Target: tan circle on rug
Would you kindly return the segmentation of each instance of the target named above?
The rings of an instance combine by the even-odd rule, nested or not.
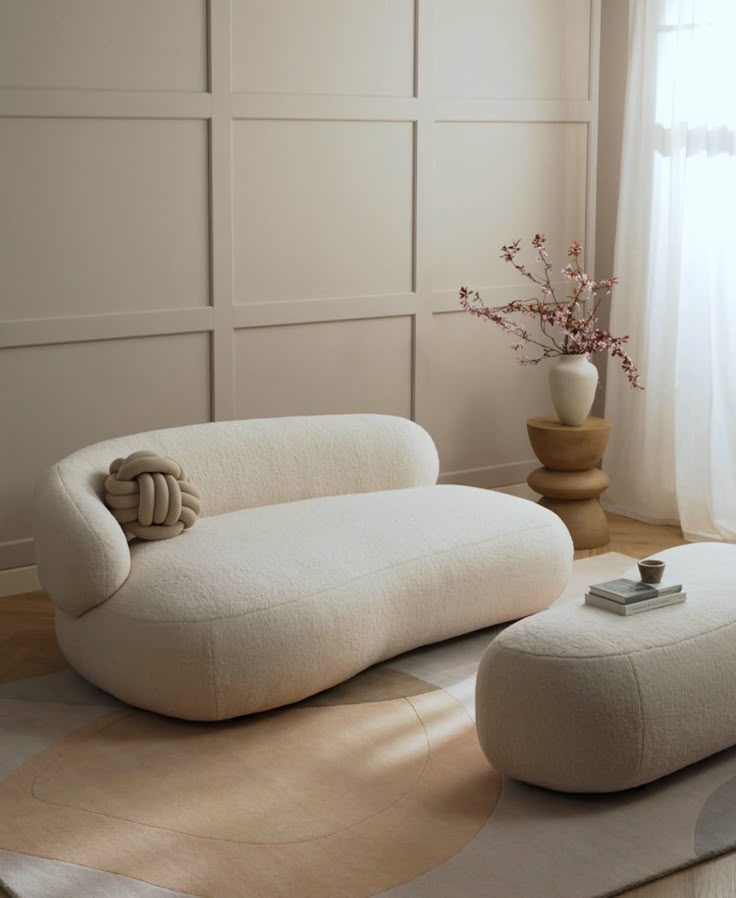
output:
[[[412,706],[404,700],[385,703],[292,709],[226,725],[194,724],[134,712],[85,740],[72,744],[35,780],[33,794],[39,800],[192,835],[238,842],[277,843],[318,839],[360,823],[405,797],[417,784],[427,762],[428,747],[426,733]]]
[[[370,668],[342,683],[302,701],[299,705],[312,707],[382,701],[399,698],[405,698],[439,689],[439,687],[415,676],[389,666],[380,666]]]
[[[188,894],[218,898],[364,898],[413,879],[443,862],[471,841],[493,809],[499,793],[499,779],[483,759],[472,724],[461,705],[441,689],[407,698],[363,704],[293,708],[223,724],[188,724],[133,711],[118,712],[41,753],[0,783],[0,845],[10,850],[57,859],[125,875]]]

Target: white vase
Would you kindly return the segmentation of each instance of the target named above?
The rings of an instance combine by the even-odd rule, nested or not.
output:
[[[586,354],[578,355],[562,355],[551,369],[549,375],[549,381],[552,401],[561,424],[571,426],[583,425],[588,416],[594,400],[599,377],[597,368],[591,363]]]

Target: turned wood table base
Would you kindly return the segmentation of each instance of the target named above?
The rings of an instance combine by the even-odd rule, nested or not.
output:
[[[608,523],[598,498],[609,485],[609,477],[596,466],[605,451],[611,431],[610,421],[590,416],[582,426],[563,426],[555,417],[530,418],[527,427],[532,448],[542,465],[527,477],[528,485],[542,496],[538,503],[557,514],[569,528],[575,549],[589,549],[606,545],[610,539]]]

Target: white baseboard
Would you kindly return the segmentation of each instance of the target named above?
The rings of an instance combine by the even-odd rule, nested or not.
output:
[[[439,484],[456,484],[489,489],[505,488],[510,485],[516,485],[526,480],[530,472],[540,465],[536,459],[532,459],[514,463],[487,467],[467,469],[440,473]]]
[[[38,591],[41,587],[38,577],[35,565],[25,566],[26,567],[14,568],[0,571],[0,597],[3,597]]]
[[[530,488],[526,482],[523,482],[495,488],[496,491],[515,496],[521,498],[536,502],[540,499],[540,495]]]

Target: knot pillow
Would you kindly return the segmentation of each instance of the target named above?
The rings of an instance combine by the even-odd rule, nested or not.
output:
[[[170,538],[179,535],[184,529],[193,526],[200,512],[200,494],[195,485],[187,481],[180,465],[172,459],[147,450],[134,452],[125,458],[118,458],[111,463],[105,483],[105,503],[128,536],[148,540],[157,540]]]

